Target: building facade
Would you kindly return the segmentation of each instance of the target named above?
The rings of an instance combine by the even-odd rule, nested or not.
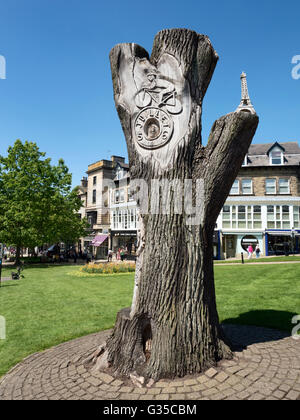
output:
[[[215,259],[222,259],[239,257],[247,252],[247,248],[251,244],[253,248],[258,244],[262,255],[270,256],[274,255],[298,253],[300,241],[300,149],[297,142],[275,143],[251,145],[229,195],[219,216],[214,234],[213,249]],[[138,219],[137,214],[137,207],[130,186],[129,167],[123,157],[112,156],[111,161],[103,160],[88,166],[87,177],[82,179],[79,191],[83,204],[81,211],[81,217],[86,217],[89,224],[86,235],[81,241],[80,246],[81,250],[90,249],[96,259],[105,259],[110,248],[116,255],[121,248],[134,257],[136,248]]]
[[[101,160],[88,166],[87,177],[83,178],[79,187],[79,194],[82,200],[83,205],[80,211],[81,217],[86,217],[89,226],[86,231],[86,236],[81,239],[79,245],[79,251],[85,252],[87,251],[91,252],[95,259],[102,259],[107,258],[108,251],[111,247],[111,239],[110,230],[111,226],[110,213],[110,191],[114,182],[117,169],[121,167],[128,171],[128,166],[125,162],[125,158],[117,156],[112,156],[110,160]]]
[[[300,218],[300,150],[297,142],[275,143],[269,144],[259,144],[251,145],[245,158],[244,163],[233,185],[228,198],[218,218],[217,224],[220,240],[220,258],[227,258],[240,257],[242,252],[245,253],[250,243],[254,248],[258,244],[262,254],[267,256],[272,255],[288,254],[299,252]]]
[[[130,186],[129,168],[118,165],[115,172],[114,184],[110,191],[110,223],[111,248],[116,255],[120,249],[125,250],[128,256],[135,256],[137,237],[137,209]]]

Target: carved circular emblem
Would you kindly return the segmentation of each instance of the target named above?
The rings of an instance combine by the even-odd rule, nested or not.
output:
[[[168,113],[159,108],[153,107],[147,107],[142,110],[137,116],[134,123],[134,127],[137,140],[138,144],[142,147],[148,149],[153,149],[161,147],[165,145],[170,139],[173,133],[173,122]]]

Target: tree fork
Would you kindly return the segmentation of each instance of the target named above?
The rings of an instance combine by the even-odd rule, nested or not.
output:
[[[184,192],[177,201],[173,190],[169,195],[161,186],[147,203],[152,211],[152,200],[155,195],[154,205],[161,210],[166,196],[170,199],[168,212],[155,211],[145,212],[139,196],[137,200],[141,215],[138,236],[139,245],[132,307],[119,312],[114,330],[106,345],[105,356],[107,363],[116,374],[128,375],[132,372],[156,380],[162,377],[172,377],[201,372],[223,358],[231,357],[232,353],[220,327],[216,305],[213,268],[213,233],[216,221],[241,166],[258,124],[258,117],[247,112],[230,113],[214,123],[206,148],[201,144],[201,124],[202,102],[212,76],[218,57],[207,37],[185,29],[173,29],[160,31],[155,38],[151,58],[143,48],[135,44],[120,44],[113,48],[110,54],[115,103],[126,139],[129,157],[131,180],[143,179],[152,194],[153,190],[152,180],[180,181],[183,186],[187,179],[199,186],[198,197],[194,189],[190,203],[191,212],[184,206],[182,213],[175,210],[178,201],[184,201]]]

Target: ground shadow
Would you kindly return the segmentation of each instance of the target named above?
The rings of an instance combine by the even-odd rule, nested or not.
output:
[[[238,318],[231,318],[225,319],[222,323],[222,327],[226,336],[230,341],[234,351],[241,350],[252,344],[279,340],[291,336],[291,331],[294,326],[291,321],[295,313],[285,311],[267,310],[255,310],[240,314]]]
[[[18,283],[10,284],[1,283],[1,284],[0,291],[1,289],[1,288],[15,286],[19,286],[19,284]],[[12,281],[11,279],[10,281]]]
[[[25,264],[23,267],[24,270],[35,268],[39,268],[38,269],[42,268],[46,269],[49,268],[56,268],[67,267],[76,266],[80,267],[86,264],[85,263],[85,262],[80,260],[80,262],[75,263],[71,262],[51,263],[46,262],[44,263]],[[17,266],[9,265],[5,265],[2,267],[6,270],[11,271],[16,271]]]

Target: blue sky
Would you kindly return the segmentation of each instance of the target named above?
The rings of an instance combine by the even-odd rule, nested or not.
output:
[[[299,31],[300,1],[254,0],[248,2],[237,0],[220,1],[184,0],[120,1],[80,0],[0,0],[0,55],[5,57],[7,65],[7,79],[0,81],[0,154],[5,154],[7,147],[17,139],[35,141],[56,163],[58,158],[63,157],[73,174],[73,184],[78,184],[89,164],[113,154],[127,156],[125,141],[114,106],[108,54],[115,44],[123,42],[136,42],[151,52],[154,35],[163,28],[185,27],[208,35],[220,57],[219,62],[204,102],[203,119],[203,141],[205,145],[212,123],[222,115],[235,110],[240,100],[240,73],[246,70],[250,96],[260,118],[260,124],[253,143],[280,141],[298,141],[300,136],[299,122],[300,112],[300,80],[294,80],[291,76],[293,56],[300,55]]]

